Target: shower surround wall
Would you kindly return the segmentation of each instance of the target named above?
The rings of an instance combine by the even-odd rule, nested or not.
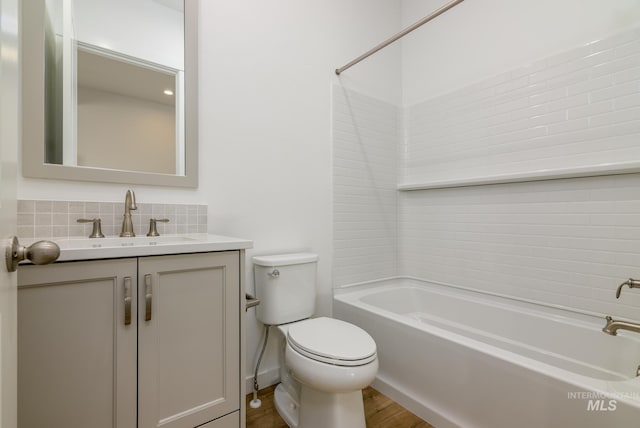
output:
[[[334,250],[333,281],[336,286],[388,277],[397,276],[397,234],[396,199],[397,167],[396,163],[399,128],[400,110],[392,104],[334,85],[333,90],[333,216]]]
[[[615,289],[624,279],[639,276],[640,255],[640,178],[636,175],[615,176],[411,192],[401,192],[399,199],[399,270],[405,275],[604,314],[610,314],[637,319],[640,306],[640,293],[624,290],[619,301],[615,299]]]
[[[640,275],[640,175],[619,175],[613,176],[407,192],[399,193],[399,271],[405,275],[594,312],[637,318],[640,294],[624,292],[620,301],[614,298],[615,287],[627,278]],[[401,183],[430,182],[441,180],[464,179],[640,160],[640,30],[634,29],[553,56],[407,108],[407,122]]]
[[[640,174],[397,192],[397,242],[396,267],[398,274],[602,314],[639,318],[640,293],[624,292],[620,300],[615,300],[615,287],[627,278],[640,276]],[[399,134],[399,184],[414,184],[594,165],[607,162],[616,163],[640,159],[640,40],[640,31],[634,29],[564,52],[403,109],[404,135]],[[355,199],[347,199],[339,208],[361,224],[372,215],[374,205],[361,210]],[[346,277],[336,271],[334,286],[370,279],[364,266],[360,276]],[[372,247],[364,243],[351,246],[351,260],[365,258]],[[335,221],[336,266],[347,263],[340,251],[340,224]],[[334,136],[334,162],[338,163],[343,142]],[[359,172],[378,167],[363,160],[364,165],[353,165]],[[334,175],[334,192],[338,201],[341,178]],[[338,111],[334,102],[334,126],[338,126]],[[387,263],[393,263],[393,254],[387,252]],[[382,168],[388,168],[392,162],[388,158]],[[377,119],[371,114],[369,124]]]
[[[401,183],[415,183],[479,178],[545,170],[561,170],[601,164],[629,162],[640,159],[638,136],[640,132],[640,30],[635,29],[549,57],[522,68],[500,74],[467,87],[406,108],[407,134],[403,162],[403,176]]]

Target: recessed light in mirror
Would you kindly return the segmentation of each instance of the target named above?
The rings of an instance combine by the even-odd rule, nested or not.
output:
[[[164,94],[166,95],[170,95],[169,96],[174,94],[174,92],[168,89],[166,89],[165,91],[164,89]]]

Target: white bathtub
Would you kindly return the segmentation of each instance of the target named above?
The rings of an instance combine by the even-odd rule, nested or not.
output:
[[[566,427],[640,427],[640,378],[634,377],[640,361],[640,334],[620,330],[618,336],[603,334],[604,318],[403,278],[338,289],[334,296],[334,317],[354,323],[369,332],[377,343],[380,368],[374,386],[436,427]]]

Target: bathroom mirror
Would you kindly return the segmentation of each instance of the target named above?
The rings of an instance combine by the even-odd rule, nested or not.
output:
[[[22,3],[23,84],[23,146],[22,155],[23,175],[27,177],[189,187],[197,187],[197,0],[30,0]]]

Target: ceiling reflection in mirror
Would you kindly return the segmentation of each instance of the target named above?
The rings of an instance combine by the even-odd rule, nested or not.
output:
[[[184,67],[184,10],[182,0],[47,0],[45,19],[45,162],[51,164],[177,175],[185,174]]]

